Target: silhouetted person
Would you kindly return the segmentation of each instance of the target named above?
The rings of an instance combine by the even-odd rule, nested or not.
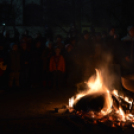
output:
[[[17,28],[15,26],[13,27],[14,29],[14,42],[19,42],[20,34]]]
[[[15,79],[15,84],[18,89],[20,85],[19,83],[20,71],[20,53],[18,49],[18,45],[16,44],[12,44],[12,49],[9,53],[9,67],[10,71],[9,80],[9,87],[12,88],[13,86],[13,82]]]
[[[62,36],[61,35],[57,35],[56,38],[56,42],[54,43],[54,47],[59,47],[62,51],[64,49],[64,45],[62,41]]]
[[[10,32],[5,30],[3,33],[2,45],[3,43],[4,46],[4,48],[7,52],[10,48],[11,40],[9,33]]]
[[[21,51],[20,60],[21,66],[20,81],[21,87],[26,88],[29,86],[30,79],[29,75],[30,63],[30,54],[27,50],[27,46],[26,43],[21,46]]]
[[[52,80],[51,74],[49,70],[50,59],[54,54],[53,45],[52,47],[52,42],[48,41],[46,43],[46,47],[43,52],[42,54],[43,68],[43,74],[42,72],[43,76],[43,83],[44,87],[51,88]]]
[[[63,39],[61,35],[57,35],[56,38],[56,42],[54,43],[54,47],[59,47],[61,51],[62,56],[63,55],[65,50],[65,46],[64,46],[63,42],[62,38]]]
[[[42,58],[41,60],[42,51],[41,42],[37,42],[35,45],[35,47],[33,51],[31,53],[31,78],[32,86],[33,88],[41,86],[42,74]]]
[[[134,26],[129,26],[127,30],[128,30],[128,35],[126,37],[122,38],[123,44],[123,46],[122,46],[124,49],[124,62],[123,62],[125,73],[126,71],[126,74],[134,73],[134,68],[133,70],[134,66]]]
[[[71,87],[75,85],[75,78],[74,77],[76,76],[75,71],[76,68],[75,67],[77,66],[74,59],[75,59],[75,51],[74,53],[75,49],[76,45],[77,47],[76,40],[75,38],[71,38],[70,41],[70,43],[65,46],[66,51],[65,51],[64,55],[66,64],[66,74],[65,72],[66,86],[67,86]]]
[[[4,46],[0,44],[0,79],[1,85],[0,83],[0,88],[5,88],[7,84],[7,73],[6,68],[7,70],[7,64],[6,66],[7,62],[7,54],[4,49],[3,47]]]
[[[52,29],[48,26],[46,24],[44,34],[46,40],[54,41],[53,40],[53,34]]]
[[[68,38],[77,38],[77,33],[78,35],[77,31],[78,32],[74,24],[73,23],[70,27],[69,33],[68,34]]]
[[[63,80],[61,79],[63,79],[63,75],[65,71],[65,62],[63,56],[59,53],[61,52],[60,48],[57,47],[55,50],[55,56],[51,57],[50,62],[50,72],[52,72],[53,78],[53,86],[54,90],[56,88],[62,88],[62,84]]]
[[[89,76],[93,73],[93,66],[92,57],[94,53],[94,47],[90,39],[89,33],[88,31],[84,31],[83,34],[83,36],[81,40],[77,42],[79,43],[78,44],[75,50],[76,56],[76,58],[75,63],[76,61],[78,65],[77,69],[78,67],[79,76],[81,79],[81,81],[85,81],[88,80]]]

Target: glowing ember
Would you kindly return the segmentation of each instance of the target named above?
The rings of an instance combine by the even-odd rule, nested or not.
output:
[[[127,97],[124,97],[119,95],[117,90],[110,91],[106,86],[103,80],[103,78],[100,71],[96,69],[96,77],[94,76],[92,76],[89,80],[87,84],[89,88],[86,90],[76,95],[76,97],[73,97],[69,99],[69,108],[73,109],[75,104],[77,104],[79,100],[80,100],[84,97],[88,95],[90,98],[90,96],[94,96],[99,94],[100,96],[103,95],[104,97],[104,102],[103,107],[99,110],[101,111],[96,112],[94,111],[90,111],[90,107],[89,110],[84,115],[82,111],[76,112],[77,115],[82,115],[82,118],[86,117],[94,119],[94,124],[97,124],[97,120],[100,122],[105,122],[108,120],[113,122],[112,125],[112,127],[119,126],[123,127],[124,126],[126,121],[130,121],[133,123],[134,119],[134,116],[131,114],[125,114],[121,106],[122,100],[127,103],[129,104],[129,109],[133,108],[132,107],[133,100],[131,100]],[[118,108],[115,108],[113,102],[113,100],[112,95],[113,97],[114,95],[118,102]],[[133,125],[132,123],[132,127],[134,127],[134,123]],[[106,117],[107,115],[107,119]]]
[[[121,117],[121,121],[125,121],[124,122],[126,121],[125,116],[125,114],[121,107],[119,107],[119,114]]]

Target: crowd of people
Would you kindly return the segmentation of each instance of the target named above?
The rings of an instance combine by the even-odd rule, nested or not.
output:
[[[128,74],[133,72],[133,57],[134,57],[133,53],[134,47],[133,48],[134,32],[134,27],[132,26],[128,28],[128,36],[121,39],[118,34],[116,34],[114,27],[109,28],[108,32],[96,33],[94,30],[93,32],[83,31],[82,35],[78,35],[76,30],[70,30],[70,31],[65,40],[61,35],[57,35],[55,41],[49,31],[45,36],[46,37],[42,37],[41,34],[37,34],[37,37],[34,39],[29,35],[27,30],[20,38],[17,33],[14,38],[10,38],[9,33],[6,31],[1,34],[0,41],[0,82],[1,80],[0,89],[10,89],[15,88],[19,89],[36,88],[42,87],[48,89],[60,89],[63,87],[72,87],[77,83],[83,81],[87,81],[90,76],[95,72],[95,68],[99,68],[101,66],[105,64],[116,64],[120,65],[123,76],[124,75]]]

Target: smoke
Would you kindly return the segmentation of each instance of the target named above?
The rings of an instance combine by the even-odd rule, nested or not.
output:
[[[94,68],[94,70],[97,69],[101,71],[101,74],[103,78],[103,85],[104,83],[106,87],[111,91],[115,89],[118,90],[119,93],[122,92],[121,84],[121,80],[120,67],[118,64],[113,64],[113,55],[110,53],[103,52],[101,60],[97,66],[97,67]],[[82,82],[77,84],[77,91],[79,92],[83,90],[87,90],[88,88],[87,84],[85,83],[86,81],[82,81]],[[89,75],[91,76],[87,78],[87,82],[89,79],[94,78],[95,80],[95,74],[93,75]]]
[[[113,62],[113,55],[110,53],[106,53],[106,52],[102,54],[102,60],[98,66],[98,69],[100,69],[102,74],[104,84],[108,87],[109,90],[115,90],[113,89],[120,90],[121,90],[121,81],[120,66],[117,64],[113,64],[114,60]]]

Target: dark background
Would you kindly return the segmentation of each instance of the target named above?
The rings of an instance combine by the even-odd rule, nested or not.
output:
[[[62,27],[66,26],[70,26],[70,24],[74,24],[76,25],[78,30],[81,32],[83,26],[106,27],[110,26],[111,25],[116,27],[122,29],[121,32],[125,32],[126,28],[128,25],[132,25],[134,22],[134,13],[133,15],[134,10],[133,5],[134,5],[134,1],[130,0],[98,0],[45,0],[13,0],[9,0],[5,1],[1,0],[0,3],[0,24],[4,23],[8,26],[12,26],[16,25],[23,26],[44,26],[49,24],[52,27],[58,27],[64,31],[65,32],[67,31]],[[19,23],[16,21],[20,21]]]

